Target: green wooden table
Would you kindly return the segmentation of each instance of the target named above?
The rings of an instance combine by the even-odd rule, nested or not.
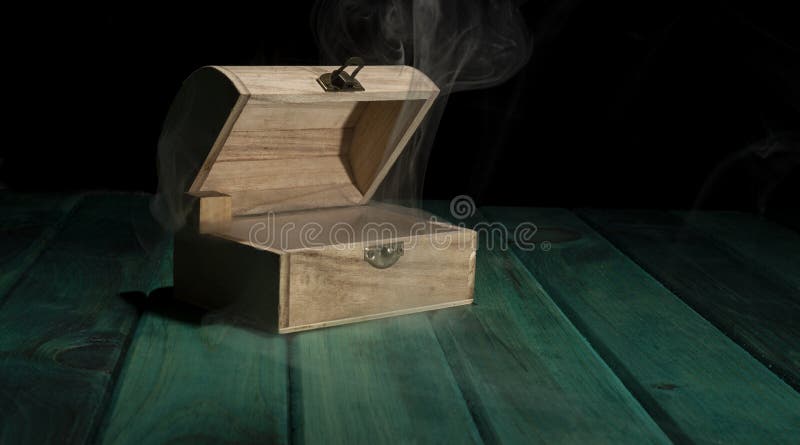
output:
[[[483,236],[478,257],[475,305],[282,336],[239,327],[171,299],[171,242],[148,216],[149,196],[125,194],[29,195],[0,193],[0,444],[76,443],[459,443],[800,443],[800,235],[792,230],[746,214],[503,208],[484,208],[467,223],[536,224],[535,249],[503,249]],[[447,217],[447,203],[433,203],[428,209]]]

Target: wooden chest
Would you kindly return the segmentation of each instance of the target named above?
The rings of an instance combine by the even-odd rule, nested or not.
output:
[[[178,191],[184,194],[188,221],[175,235],[174,280],[176,297],[208,308],[230,310],[257,322],[260,326],[283,333],[472,303],[477,235],[471,230],[426,218],[418,210],[370,202],[370,198],[408,142],[438,94],[438,88],[422,72],[408,66],[366,66],[358,74],[359,87],[329,92],[320,77],[328,82],[335,67],[204,67],[186,79],[169,113],[161,139],[174,159],[174,178],[190,178]]]

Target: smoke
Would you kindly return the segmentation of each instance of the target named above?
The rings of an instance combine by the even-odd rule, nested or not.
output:
[[[768,136],[754,143],[725,157],[714,169],[704,183],[693,205],[694,209],[703,208],[706,203],[713,195],[716,187],[720,182],[733,180],[752,184],[755,189],[755,206],[758,213],[762,215],[766,212],[771,196],[778,186],[784,183],[800,166],[800,134],[792,132],[779,132]]]
[[[174,232],[182,227],[191,208],[184,198],[184,192],[188,191],[191,184],[203,161],[196,156],[193,144],[186,141],[195,141],[198,145],[197,138],[206,139],[215,137],[214,131],[219,129],[186,125],[194,119],[193,113],[202,113],[203,108],[210,107],[202,91],[190,84],[184,84],[172,104],[163,124],[158,143],[158,151],[157,166],[159,179],[158,190],[151,204],[151,212],[156,219],[166,230]],[[217,110],[222,113],[228,110]],[[198,135],[197,132],[203,132],[203,135]]]
[[[505,82],[529,61],[532,50],[533,38],[521,16],[518,3],[506,0],[475,2],[452,0],[426,0],[377,2],[366,0],[318,0],[311,16],[323,64],[338,65],[351,56],[360,56],[370,65],[411,65],[426,74],[440,89],[440,96],[375,196],[379,200],[415,200],[419,198],[429,154],[449,94],[458,91],[490,87]]]

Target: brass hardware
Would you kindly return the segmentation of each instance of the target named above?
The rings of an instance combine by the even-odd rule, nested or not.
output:
[[[324,90],[329,92],[352,91],[364,91],[363,86],[355,78],[358,73],[364,66],[364,61],[359,57],[351,57],[339,68],[330,73],[323,73],[317,80]],[[344,69],[351,65],[357,65],[357,68],[350,73],[345,72]]]
[[[404,251],[404,242],[403,241],[377,246],[365,247],[364,252],[364,260],[374,267],[380,269],[385,269],[390,267],[398,261],[399,257],[403,255]]]

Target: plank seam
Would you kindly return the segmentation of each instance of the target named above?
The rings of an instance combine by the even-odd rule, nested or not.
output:
[[[39,237],[34,243],[42,245],[30,262],[19,275],[4,295],[0,296],[0,310],[4,306],[10,296],[14,292],[28,272],[38,261],[42,254],[46,251],[49,246],[51,241],[61,232],[67,220],[75,211],[83,200],[85,194],[82,193],[75,196],[74,201],[67,210],[50,229],[46,230],[46,233]]]
[[[692,310],[692,311],[743,350],[751,357],[766,368],[771,373],[796,391],[800,391],[800,382],[795,381],[792,377],[771,363],[754,347],[732,329],[726,327],[721,323],[705,316],[691,302],[687,302],[687,298],[682,290],[669,281],[662,281],[658,272],[646,264],[639,255],[623,247],[622,242],[615,241],[614,235],[610,230],[606,230],[599,224],[593,223],[590,218],[582,216],[582,212],[573,212],[601,236],[618,251],[629,259],[648,275],[671,293],[683,304]],[[695,227],[684,227],[683,230],[696,236],[704,239],[710,244],[733,259],[745,263],[749,263],[743,255],[729,248],[719,241],[705,234]],[[677,257],[696,268],[711,280],[718,284],[731,294],[741,295],[738,291],[729,287],[708,274],[705,270],[689,257],[676,253]],[[773,281],[777,286],[791,288],[789,283],[770,274],[764,274],[760,267],[754,266],[753,269],[757,274],[761,274],[765,279]]]
[[[286,408],[287,413],[286,426],[286,431],[287,443],[290,445],[296,442],[294,433],[295,427],[293,424],[295,417],[295,396],[299,402],[302,400],[300,393],[300,388],[293,388],[292,384],[293,380],[292,373],[293,373],[292,358],[292,346],[294,342],[294,337],[299,334],[291,333],[286,335],[286,339],[285,343],[286,347]],[[295,393],[293,398],[293,392]]]
[[[433,311],[425,313],[427,322],[440,350],[451,379],[458,391],[466,407],[468,413],[482,443],[499,443],[499,437],[492,431],[484,431],[485,427],[489,429],[490,425],[483,426],[483,422],[479,421],[480,417],[474,409],[475,401],[471,402],[469,398],[465,396],[464,391],[456,376],[451,363],[439,337],[438,333],[431,321],[431,317],[435,316]],[[491,434],[491,437],[486,437]]]
[[[678,425],[675,421],[657,402],[633,376],[620,359],[608,348],[600,340],[592,331],[562,299],[558,297],[558,291],[545,283],[539,282],[533,274],[519,257],[514,248],[509,251],[529,276],[539,284],[554,305],[585,340],[590,348],[597,356],[612,372],[632,397],[636,400],[657,426],[674,444],[694,444],[690,438]],[[583,220],[574,212],[569,212]],[[612,243],[612,249],[618,250]]]
[[[105,429],[110,420],[108,417],[111,406],[111,402],[116,391],[120,376],[128,357],[128,352],[139,329],[141,324],[140,322],[145,310],[141,307],[136,307],[136,314],[132,330],[123,342],[117,361],[109,377],[102,400],[94,417],[92,430],[88,437],[87,443],[99,443],[100,436]]]

